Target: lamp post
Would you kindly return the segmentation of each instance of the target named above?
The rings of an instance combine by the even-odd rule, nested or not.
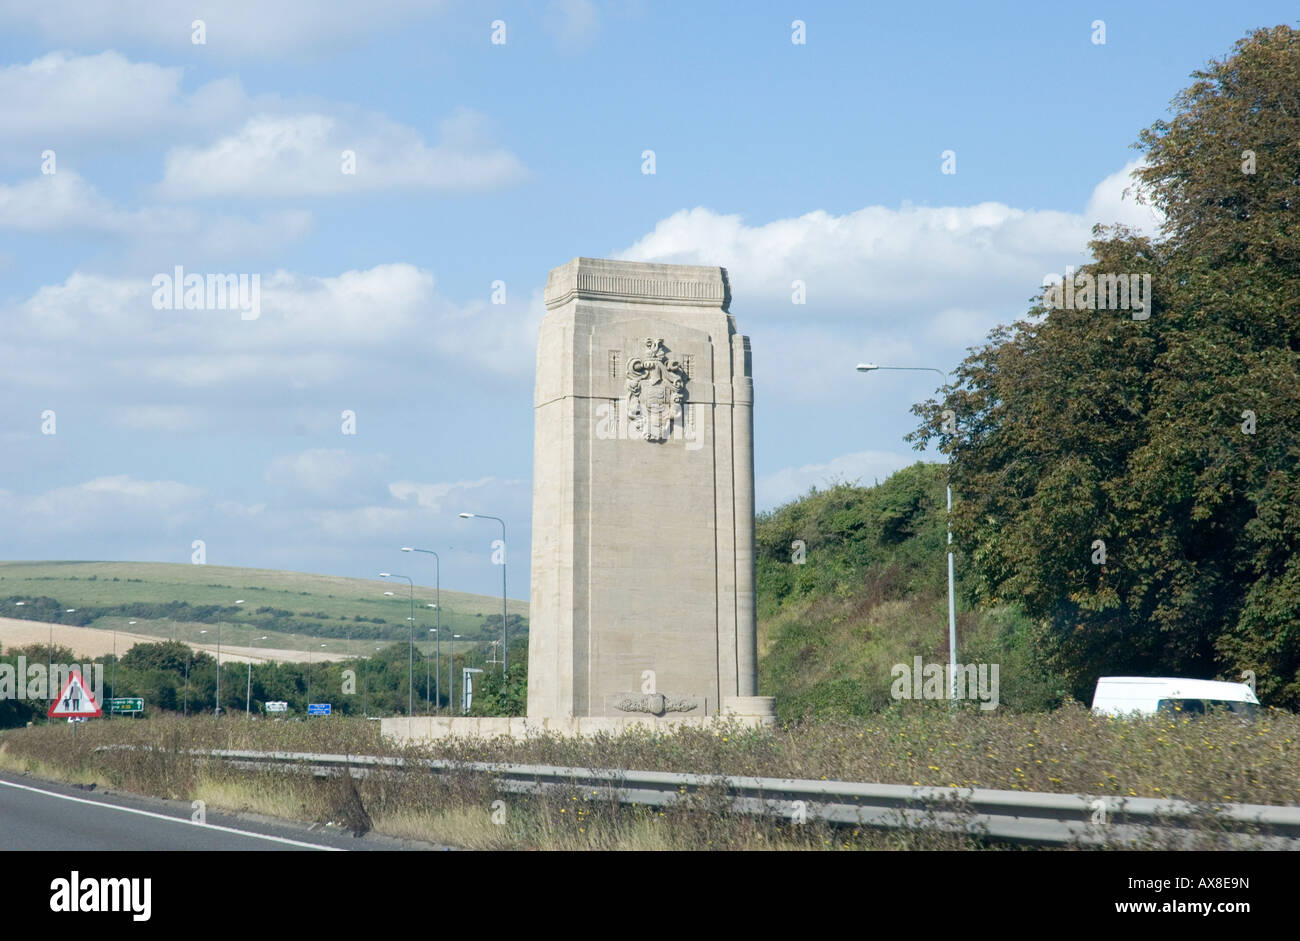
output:
[[[440,640],[440,557],[436,551],[407,546],[400,549],[404,552],[419,552],[432,555],[435,559],[435,603],[430,606],[435,608],[436,614],[436,623],[434,632],[436,636],[436,649],[434,693],[440,711],[440,691],[438,687],[438,676],[440,663],[438,663]]]
[[[429,715],[431,700],[431,689],[430,666],[426,653],[424,656],[426,663],[426,716]],[[428,632],[437,634],[435,629],[428,629]]]
[[[454,641],[462,636],[453,633],[451,637],[451,650],[449,656],[449,685],[450,689],[449,698],[449,709],[454,717],[455,714],[455,694],[454,671],[455,667],[454,654]]]
[[[440,640],[441,636],[439,627],[431,630],[435,635],[435,653],[434,676],[434,703],[435,715],[440,714]]]
[[[504,520],[497,517],[467,512],[461,512],[458,517],[468,519],[477,518],[494,520],[500,523],[502,531],[502,563],[503,592],[502,655],[502,670],[503,682],[508,666],[508,650],[507,621],[506,604],[507,606],[506,583],[506,528]]]
[[[219,618],[217,630],[217,672],[216,695],[216,716],[220,718],[221,712],[220,702],[221,696],[221,630],[222,622]],[[234,602],[236,606],[244,603],[244,599],[239,599]]]
[[[951,517],[952,502],[950,476],[947,486],[947,570],[949,637],[949,688],[951,706],[956,707],[957,643],[955,621],[954,563],[952,546]],[[947,381],[951,378],[948,373],[933,367],[905,367],[885,366],[869,363],[857,364],[856,370],[860,372],[868,372],[880,370],[905,371],[932,371],[938,373]],[[950,470],[951,461],[947,462]]]
[[[407,576],[390,573],[380,573],[380,578],[400,578],[408,581],[410,589],[410,632],[408,644],[409,648],[408,687],[408,716],[413,718],[413,640],[414,618],[413,585],[413,580]]]
[[[200,635],[204,635],[209,632],[205,629],[201,629],[199,632]],[[218,682],[219,680],[219,667],[218,669]],[[188,678],[187,680],[187,688],[188,686]]]
[[[386,591],[382,594],[389,597],[395,597],[395,592],[391,591]],[[378,651],[380,648],[377,647],[376,650]]]
[[[311,678],[312,660],[313,648],[309,648],[309,667],[307,673],[307,703],[309,708],[311,704],[310,687],[311,689]],[[319,645],[322,649],[327,646],[327,644],[323,643]]]
[[[251,677],[252,657],[250,654],[248,665],[248,674],[246,694],[246,717],[251,717]],[[266,640],[267,636],[265,635],[257,640]]]
[[[369,671],[364,662],[371,659],[368,655],[361,659],[360,665],[362,670],[363,686],[363,716],[368,717],[368,675]]]

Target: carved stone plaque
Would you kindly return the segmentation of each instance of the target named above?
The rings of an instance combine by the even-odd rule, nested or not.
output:
[[[671,436],[674,421],[681,419],[686,393],[687,370],[679,360],[670,356],[662,338],[646,338],[643,353],[638,357],[630,357],[627,366],[627,412],[629,427],[647,441],[665,441]]]
[[[643,713],[659,716],[672,712],[681,713],[693,711],[699,707],[699,701],[693,697],[658,693],[637,695],[630,694],[618,700],[615,705],[620,711],[627,712]]]

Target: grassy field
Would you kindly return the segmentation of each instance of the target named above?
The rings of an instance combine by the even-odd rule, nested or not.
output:
[[[137,644],[152,644],[161,640],[159,636],[43,622],[0,617],[0,653],[35,645],[43,650],[51,641],[55,647],[70,650],[76,659],[99,659],[114,653],[121,657]],[[223,633],[221,648],[222,662],[249,662],[260,663],[272,661],[291,662],[324,661],[346,659],[345,651],[318,647],[313,651],[272,646],[272,635],[257,634],[258,642],[253,646],[234,645]],[[214,630],[205,635],[198,635],[203,642],[190,642],[191,649],[217,655],[217,644],[207,640],[216,636]],[[118,620],[109,617],[106,622]]]
[[[371,652],[379,642],[346,637],[350,625],[375,626],[376,620],[358,622],[354,618],[374,619],[405,634],[409,612],[409,589],[405,583],[291,572],[206,565],[121,562],[10,562],[0,562],[0,599],[5,599],[0,616],[18,616],[23,610],[15,601],[41,597],[55,598],[63,608],[91,609],[123,605],[185,601],[192,605],[231,605],[240,598],[245,602],[229,616],[220,618],[223,644],[303,651],[326,641],[331,652],[359,655]],[[500,598],[442,589],[442,633],[463,635],[463,642],[490,640],[483,628],[484,616],[500,614]],[[193,643],[211,644],[215,636],[215,623],[160,618],[154,619],[114,615],[94,618],[86,627],[118,630]],[[415,586],[417,638],[432,639],[428,631],[435,621],[433,586]],[[280,632],[269,626],[271,615],[258,614],[258,609],[274,609],[282,620],[296,621],[304,629]],[[507,613],[527,618],[528,602],[510,600]]]

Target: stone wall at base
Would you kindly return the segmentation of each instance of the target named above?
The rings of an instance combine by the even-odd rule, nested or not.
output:
[[[639,728],[651,731],[670,732],[678,728],[706,728],[716,725],[721,727],[731,723],[747,728],[771,728],[775,723],[775,716],[770,710],[764,711],[761,702],[756,710],[765,714],[744,714],[731,713],[721,716],[697,717],[578,717],[568,718],[482,717],[397,717],[381,719],[381,734],[385,739],[402,743],[450,738],[501,738],[522,739],[538,735],[588,736],[602,733],[616,735]],[[759,701],[768,697],[745,697]]]

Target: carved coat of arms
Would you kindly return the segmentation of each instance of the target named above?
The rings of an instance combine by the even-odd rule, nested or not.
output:
[[[664,441],[671,435],[674,421],[681,419],[687,373],[683,364],[669,355],[662,338],[646,338],[643,356],[630,359],[627,365],[627,414],[630,428],[634,429],[646,441]]]

